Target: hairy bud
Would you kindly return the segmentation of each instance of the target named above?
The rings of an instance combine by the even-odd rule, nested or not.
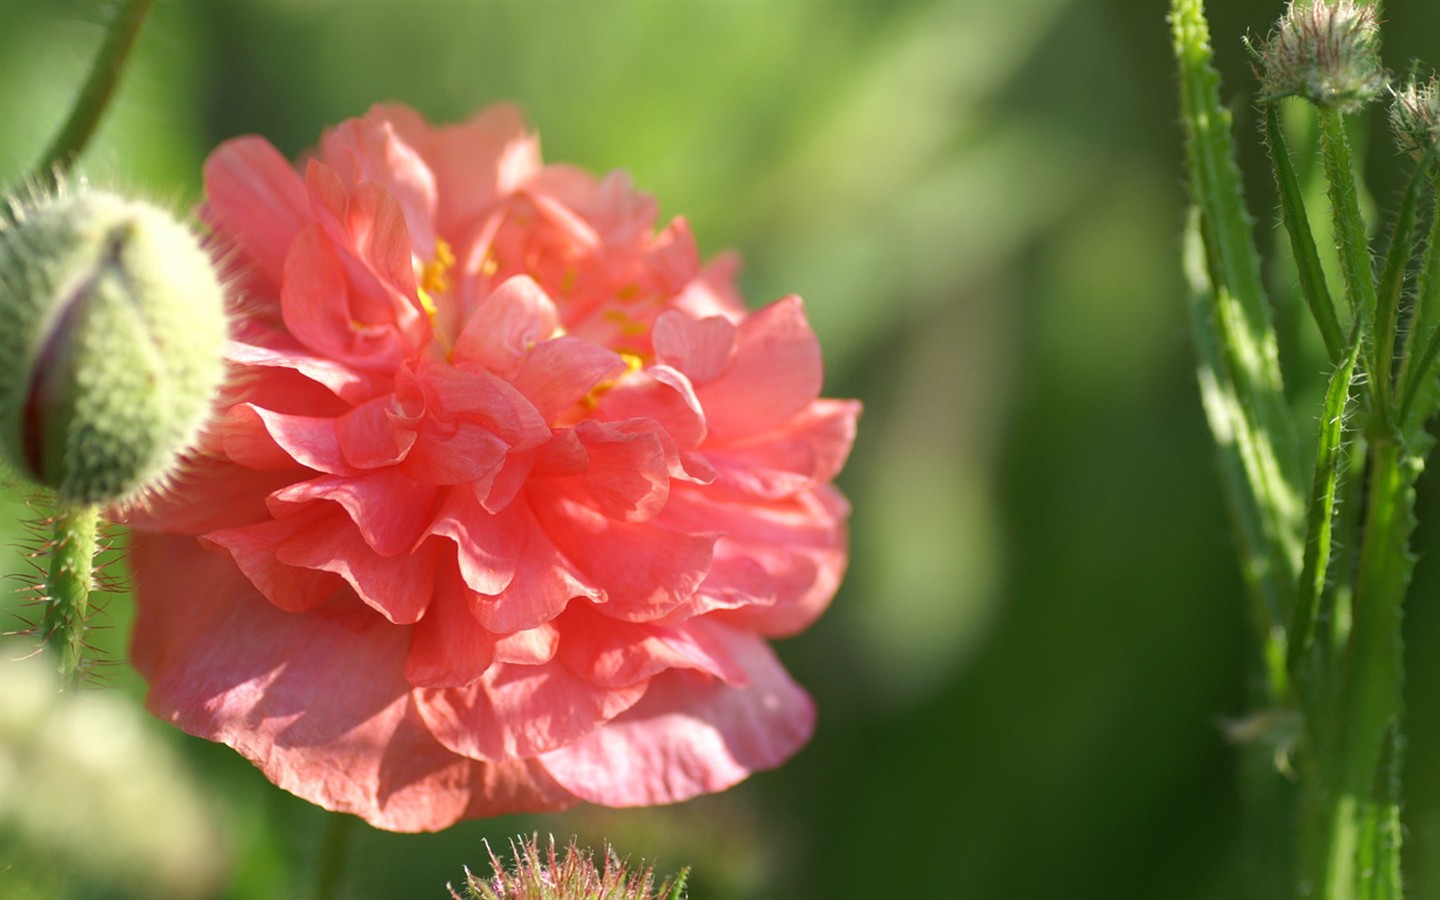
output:
[[[208,256],[188,229],[154,206],[103,192],[82,191],[16,207],[11,221],[0,221],[0,452],[21,476],[50,488],[65,502],[90,504],[115,502],[162,478],[202,425],[223,372],[223,347],[226,336],[223,291]]]
[[[1402,89],[1396,93],[1390,112],[1390,121],[1397,145],[1401,151],[1418,159],[1433,150],[1440,154],[1440,79],[1432,75],[1428,81],[1412,80]]]
[[[1301,96],[1320,106],[1352,113],[1380,95],[1387,84],[1387,74],[1380,61],[1379,25],[1374,7],[1349,0],[1294,0],[1261,46],[1251,49],[1257,60],[1264,101],[1290,96]]]

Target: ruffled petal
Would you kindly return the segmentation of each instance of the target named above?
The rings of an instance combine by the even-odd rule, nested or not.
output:
[[[248,403],[239,403],[226,410],[222,428],[223,445],[226,454],[231,460],[252,469],[280,469],[297,465],[334,475],[351,475],[358,471],[345,459],[336,430],[336,419],[283,414]]]
[[[536,346],[524,359],[512,381],[515,387],[529,399],[547,422],[552,421],[562,413],[582,400],[599,384],[625,371],[625,362],[617,353],[580,338],[566,336],[546,341]]]
[[[478,306],[465,323],[456,341],[451,358],[457,364],[469,363],[482,366],[499,375],[508,377],[513,374],[533,347],[554,337],[560,321],[555,305],[534,280],[527,276],[516,276],[505,281]]]
[[[202,543],[228,552],[236,565],[257,591],[278,608],[290,612],[299,612],[315,608],[344,588],[344,581],[335,574],[310,567],[301,567],[284,563],[276,557],[277,548],[286,541],[321,522],[323,516],[318,512],[280,520],[270,520],[246,526],[212,531],[202,536]]]
[[[774,430],[733,443],[706,449],[705,457],[716,473],[716,484],[730,490],[765,499],[781,499],[829,482],[840,471],[848,457],[854,440],[860,408],[859,401],[817,400],[798,415]]]
[[[658,365],[630,374],[603,394],[598,404],[597,416],[611,420],[645,418],[657,421],[679,449],[690,450],[700,446],[707,434],[704,415],[689,379],[682,373],[668,366]]]
[[[514,559],[515,571],[508,585],[494,598],[483,598],[475,613],[485,627],[497,633],[510,634],[532,629],[555,618],[574,600],[598,601],[604,598],[604,592],[590,582],[556,547],[527,508],[517,508],[506,523],[507,532],[516,538]]]
[[[273,783],[329,810],[359,815],[377,827],[400,831],[435,831],[474,815],[563,808],[575,800],[539,767],[516,759],[489,765],[461,758],[437,743],[417,713],[402,673],[408,643],[406,631],[372,617],[330,613],[290,614],[270,606],[223,556],[194,552],[193,540],[141,535],[133,543],[131,558],[139,591],[132,655],[137,668],[151,682],[146,704],[154,713],[194,735],[230,745],[257,765]]]
[[[352,477],[322,476],[293,484],[271,495],[268,506],[277,517],[292,515],[299,509],[317,500],[331,501],[343,508],[358,528],[369,548],[383,557],[393,557],[409,552],[421,541],[433,517],[441,493],[436,487],[418,483],[393,469],[381,469],[360,476]]]
[[[323,503],[320,513],[274,548],[275,559],[287,565],[334,573],[344,579],[363,602],[396,624],[411,624],[420,619],[431,602],[436,571],[437,548],[427,543],[409,553],[390,558],[382,557],[373,552],[353,522],[338,508]]]
[[[808,324],[801,301],[793,295],[756,312],[739,324],[734,357],[724,372],[696,389],[711,432],[718,437],[729,438],[759,433],[775,427],[799,412],[818,397],[823,375],[819,344]]]
[[[473,614],[475,596],[453,569],[447,565],[438,576],[433,598],[423,618],[415,624],[405,667],[407,682],[418,687],[455,687],[467,684],[480,677],[496,659],[497,636],[482,627]]]
[[[551,483],[573,500],[609,518],[629,522],[645,521],[657,516],[664,507],[669,494],[669,466],[665,443],[652,422],[645,420],[630,420],[624,423],[601,423],[587,420],[577,424],[573,432],[583,453],[584,467],[581,471],[553,479]]]
[[[247,136],[227,141],[211,153],[203,168],[208,216],[214,225],[272,285],[279,286],[290,244],[309,220],[310,204],[302,181],[289,163],[270,143],[259,137]]]
[[[779,766],[810,740],[816,715],[809,696],[793,682],[762,639],[727,629],[716,629],[715,636],[747,674],[747,687],[737,687],[704,675],[678,669],[652,678],[644,698],[614,720],[566,745],[542,755],[539,760],[556,781],[583,800],[616,808],[674,803],[729,788],[751,774]]]
[[[333,428],[338,448],[346,463],[358,469],[370,469],[397,464],[407,458],[418,437],[410,420],[396,413],[394,396],[387,395],[378,397],[357,406],[334,420]],[[326,467],[321,470],[334,474],[345,474]]]
[[[466,585],[474,592],[489,595],[499,594],[513,582],[525,546],[526,526],[520,521],[523,515],[517,511],[500,516],[491,514],[482,507],[472,491],[465,489],[455,489],[447,492],[444,502],[427,533],[447,538],[454,542],[457,553],[458,571]]]
[[[718,378],[731,364],[735,356],[737,332],[736,326],[727,318],[718,315],[695,320],[683,313],[671,311],[660,315],[655,322],[653,341],[658,360],[684,373],[693,384],[705,384]]]
[[[675,491],[667,513],[680,523],[704,524],[724,534],[715,544],[714,557],[732,565],[712,567],[702,590],[703,594],[730,595],[732,609],[713,613],[731,625],[774,637],[792,636],[811,624],[829,605],[846,569],[848,541],[846,522],[850,508],[838,491],[827,485],[780,502],[723,502],[714,498],[700,498],[695,491]],[[758,590],[755,602],[737,605],[734,601]],[[757,579],[752,563],[762,567],[769,583]],[[742,566],[735,565],[741,560],[750,561]]]
[[[693,669],[737,685],[745,685],[748,675],[731,657],[725,644],[713,636],[710,627],[703,624],[680,628],[654,624],[622,622],[601,614],[589,604],[574,605],[558,623],[563,630],[559,658],[571,671],[593,685],[608,688],[628,686],[671,669]]]
[[[645,681],[622,688],[601,689],[580,679],[563,666],[554,663],[537,666],[498,664],[490,668],[481,678],[463,687],[415,690],[415,698],[421,714],[436,739],[453,752],[474,759],[490,761],[530,757],[564,745],[590,732],[633,705],[646,691]]]
[[[538,485],[530,489],[537,517],[554,546],[591,582],[605,591],[606,603],[601,607],[606,614],[633,622],[660,618],[680,604],[699,586],[710,566],[716,535],[712,532],[688,532],[673,530],[661,519],[635,523],[614,520],[557,492],[543,491]]]

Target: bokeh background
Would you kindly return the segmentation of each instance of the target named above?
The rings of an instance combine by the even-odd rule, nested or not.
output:
[[[209,147],[238,133],[259,132],[294,157],[327,126],[385,99],[408,102],[436,121],[460,120],[495,99],[518,101],[542,136],[547,160],[628,171],[670,214],[688,217],[707,256],[734,247],[747,261],[741,283],[753,305],[800,292],[825,348],[828,395],[862,397],[867,407],[853,459],[839,481],[854,503],[852,571],[829,614],[779,651],[822,712],[814,743],[787,766],[720,796],[649,812],[596,810],[464,824],[437,836],[392,835],[359,827],[344,897],[434,898],[516,833],[556,834],[654,862],[665,873],[689,864],[694,898],[1211,898],[1264,896],[1243,886],[1242,753],[1227,742],[1220,723],[1246,714],[1254,648],[1193,372],[1177,252],[1185,195],[1165,5],[1157,0],[841,2],[361,2],[357,0],[161,0],[146,27],[118,99],[83,167],[89,177],[188,208],[198,200],[200,166]],[[212,894],[236,900],[306,896],[324,815],[272,787],[239,756],[142,719],[150,764],[196,780],[218,840],[170,847],[220,878]],[[14,185],[56,131],[100,37],[103,3],[0,0],[0,185]],[[1440,479],[1423,478],[1419,562],[1405,624],[1409,656],[1408,861],[1415,898],[1440,894]],[[1226,97],[1233,97],[1261,244],[1271,244],[1274,206],[1251,104],[1254,88],[1240,36],[1265,33],[1281,2],[1210,3]],[[124,898],[125,877],[67,873],[63,838],[37,849],[0,828],[0,898]],[[1385,60],[1397,72],[1418,56],[1440,64],[1440,4],[1388,3]],[[99,620],[106,702],[137,710],[144,686],[123,666],[129,599],[117,594]],[[24,572],[23,492],[11,487],[0,515],[0,570]],[[1403,172],[1376,119],[1366,153],[1373,197],[1394,199]],[[151,867],[125,840],[170,818],[164,808],[81,835],[81,851],[109,845]],[[1286,342],[1304,347],[1289,276],[1275,272]],[[1323,374],[1300,353],[1292,390],[1304,397]],[[85,814],[95,797],[79,787],[52,802]]]

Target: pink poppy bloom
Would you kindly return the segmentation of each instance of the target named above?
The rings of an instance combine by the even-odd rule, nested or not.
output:
[[[723,789],[791,757],[812,735],[814,706],[778,662],[767,641],[804,630],[830,602],[845,568],[847,503],[829,484],[850,451],[859,403],[821,399],[821,354],[798,297],[749,313],[735,292],[730,258],[703,267],[683,219],[655,230],[656,205],[620,172],[598,179],[571,167],[542,164],[537,140],[511,106],[494,106],[462,126],[433,128],[407,107],[383,106],[330,130],[297,172],[266,140],[248,136],[222,144],[205,164],[205,209],[238,299],[228,358],[234,370],[218,419],[173,491],[131,515],[138,612],[132,650],[153,711],[190,733],[233,746],[285,790],[391,830],[437,830],[465,818],[564,808],[581,800],[613,807],[664,804]]]

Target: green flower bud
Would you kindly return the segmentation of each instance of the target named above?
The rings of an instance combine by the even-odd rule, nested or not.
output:
[[[1432,75],[1428,81],[1411,80],[1404,88],[1397,92],[1390,113],[1390,122],[1398,147],[1402,152],[1418,159],[1433,149],[1440,153],[1440,79]]]
[[[222,375],[226,326],[223,291],[207,255],[191,232],[157,207],[102,192],[83,191],[16,208],[12,221],[0,220],[0,454],[20,475],[54,490],[63,501],[88,504],[116,502],[162,479],[203,423]]]
[[[1352,113],[1380,95],[1387,84],[1387,74],[1380,61],[1379,25],[1374,7],[1345,0],[1294,0],[1260,48],[1251,48],[1257,60],[1262,86],[1262,100],[1274,100],[1288,96],[1301,96],[1320,106]]]

